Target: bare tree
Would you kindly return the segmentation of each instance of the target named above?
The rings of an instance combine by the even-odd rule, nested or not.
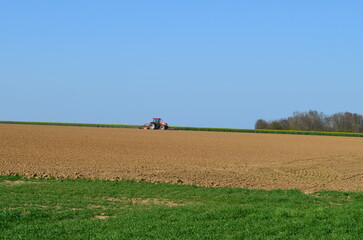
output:
[[[268,122],[262,119],[260,119],[256,121],[255,125],[255,129],[269,129],[269,124],[267,123]]]
[[[321,112],[319,112],[312,110],[305,112],[294,112],[292,117],[291,116],[286,119],[275,120],[271,121],[266,121],[260,118],[256,123],[255,128],[258,129],[294,130],[313,131],[326,131],[349,132],[363,132],[363,115],[348,112],[342,113],[338,113],[328,116]]]

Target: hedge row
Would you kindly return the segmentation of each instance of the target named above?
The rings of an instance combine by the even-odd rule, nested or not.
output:
[[[226,132],[233,132],[254,133],[258,133],[281,134],[306,135],[334,136],[355,137],[363,137],[363,133],[352,133],[330,132],[324,132],[306,131],[284,130],[280,130],[246,129],[222,128],[193,127],[183,127],[171,126],[170,129],[174,130],[197,131],[203,131]],[[142,125],[134,125],[112,124],[106,124],[84,123],[70,123],[48,122],[36,122],[14,121],[0,121],[0,124],[18,124],[41,125],[64,126],[69,126],[92,127],[117,128],[133,128],[135,129],[140,127]]]

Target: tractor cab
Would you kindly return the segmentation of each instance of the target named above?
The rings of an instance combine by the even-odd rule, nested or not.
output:
[[[153,118],[153,122],[154,122],[159,125],[161,123],[162,119],[160,118]]]

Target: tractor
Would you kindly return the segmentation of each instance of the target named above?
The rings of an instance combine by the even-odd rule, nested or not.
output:
[[[161,118],[153,118],[153,121],[148,124],[145,124],[143,127],[143,129],[149,129],[153,130],[155,129],[166,130],[168,129],[168,125],[165,121],[164,123]]]

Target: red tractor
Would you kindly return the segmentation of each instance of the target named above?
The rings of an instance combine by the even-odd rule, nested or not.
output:
[[[161,118],[153,118],[153,121],[148,124],[145,124],[143,127],[143,129],[149,129],[153,130],[155,129],[166,130],[168,129],[168,125],[165,121],[164,123]]]

